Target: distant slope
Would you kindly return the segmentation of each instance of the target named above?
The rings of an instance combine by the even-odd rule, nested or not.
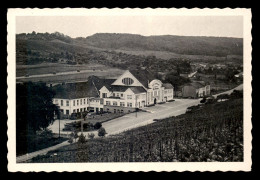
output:
[[[98,33],[88,37],[85,40],[86,44],[92,46],[102,48],[110,49],[133,50],[143,50],[166,51],[171,52],[179,54],[194,55],[222,56],[226,56],[231,54],[238,55],[242,55],[243,51],[243,39],[239,38],[213,37],[200,37],[178,36],[167,35],[159,36],[145,36],[130,34],[120,34],[102,33]]]
[[[215,61],[224,60],[228,56],[236,57],[238,59],[242,59],[243,51],[243,39],[235,38],[211,37],[192,37],[167,35],[161,36],[145,36],[130,34],[99,33],[85,38],[73,38],[57,32],[52,34],[46,33],[35,33],[26,34],[16,34],[16,60],[18,64],[38,64],[44,62],[67,62],[68,64],[77,63],[88,63],[90,61],[107,65],[112,65],[129,62],[130,64],[143,61],[144,57],[152,56],[156,56],[155,62],[159,59],[182,59]],[[124,64],[128,66],[129,64]]]

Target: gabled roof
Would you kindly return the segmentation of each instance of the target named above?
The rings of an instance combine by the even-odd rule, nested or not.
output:
[[[155,79],[156,79],[152,73],[145,69],[146,70],[137,69],[139,70],[129,70],[129,72],[135,76],[144,87],[148,88],[148,86],[149,82],[150,82]]]
[[[87,82],[73,83],[69,83],[62,85],[58,84],[60,85],[53,86],[53,89],[56,93],[54,97],[54,98],[67,99],[75,99],[89,97],[97,97],[98,95],[98,94],[95,89],[92,85],[90,85],[89,81]]]
[[[99,90],[105,85],[111,84],[114,80],[115,79],[101,79],[95,76],[90,76],[86,82],[68,83],[63,85],[59,85],[53,86],[53,89],[56,93],[57,94],[53,97],[55,98],[68,99],[73,99],[89,97],[99,97]]]
[[[175,88],[171,85],[173,84],[167,83],[163,83],[162,86],[166,88],[164,89],[173,89]]]
[[[107,89],[113,92],[117,91],[118,92],[124,92],[131,86],[122,86],[112,85]]]
[[[186,85],[187,86],[192,86],[197,89],[201,88],[206,86],[206,85],[200,82],[193,82]]]
[[[136,94],[138,94],[146,92],[146,90],[142,87],[130,87],[131,90]]]
[[[111,85],[115,80],[116,79],[102,79],[96,76],[89,76],[88,81],[91,81],[93,85],[94,82],[94,84],[99,91],[103,86],[106,86],[108,89]]]
[[[120,86],[112,85],[109,90],[113,92],[124,92],[128,89],[130,89],[136,94],[142,93],[147,91],[142,87],[140,86]]]

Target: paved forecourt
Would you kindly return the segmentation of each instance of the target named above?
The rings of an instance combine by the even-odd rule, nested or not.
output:
[[[149,124],[155,122],[152,120],[156,119],[160,119],[178,115],[182,114],[186,112],[187,107],[199,104],[201,99],[177,99],[173,102],[168,102],[164,104],[158,104],[152,107],[148,107],[144,109],[148,111],[149,112],[140,112],[128,114],[122,117],[103,123],[103,127],[105,128],[108,135],[116,134],[130,129]]]

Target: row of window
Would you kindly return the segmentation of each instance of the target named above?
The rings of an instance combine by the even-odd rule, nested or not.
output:
[[[112,96],[115,97],[121,97],[122,98],[124,96],[123,93],[113,93]],[[107,97],[107,93],[102,93],[102,98],[106,98]],[[127,99],[132,99],[133,98],[132,95],[127,95]]]
[[[118,106],[118,103],[115,101],[112,102],[112,105],[110,101],[106,101],[106,105],[109,105]],[[125,102],[120,102],[120,106],[123,107],[125,107]],[[127,103],[127,107],[132,107],[132,103],[128,102]]]
[[[124,113],[124,110],[120,109],[122,110],[118,109],[114,109],[114,113]],[[131,111],[132,110],[128,110],[129,114]],[[109,108],[107,108],[108,113],[109,112]]]
[[[171,93],[173,91],[171,90],[165,90],[164,93],[166,94],[167,93]]]
[[[84,105],[87,103],[88,105],[88,98],[86,102],[86,99],[81,99],[79,100],[73,100],[73,106],[74,106],[78,105],[77,106],[85,104]],[[66,100],[61,100],[60,106],[65,106],[64,103],[65,101],[66,105],[67,106],[71,105],[70,104],[69,100],[64,101]],[[55,100],[55,104],[59,105],[59,103],[57,99]]]
[[[81,108],[79,109],[73,109],[73,113],[80,112],[85,112],[86,110],[86,108]]]

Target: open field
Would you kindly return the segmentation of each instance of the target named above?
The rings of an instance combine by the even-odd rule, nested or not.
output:
[[[92,70],[94,69],[98,71],[102,70],[106,70],[107,68],[106,66],[99,64],[90,63],[86,64],[70,65],[63,63],[40,63],[42,64],[32,65],[17,65],[16,68],[16,77],[21,77],[26,75],[27,74],[31,75],[48,74],[58,73],[63,72],[67,72],[81,70]]]
[[[17,82],[25,82],[30,81],[35,82],[40,81],[47,82],[58,83],[66,81],[66,82],[81,81],[85,81],[89,76],[93,75],[106,78],[115,78],[122,74],[123,70],[116,68],[112,68],[102,65],[93,64],[87,65],[79,65],[75,66],[71,65],[60,64],[48,63],[50,64],[45,64],[38,66],[38,65],[27,68],[28,64],[21,67],[17,70],[21,74],[26,72],[30,74],[29,78],[24,76],[17,77]],[[77,70],[81,70],[78,73]],[[53,72],[57,72],[54,75]]]
[[[226,57],[209,56],[203,55],[189,55],[179,54],[171,52],[165,51],[154,51],[146,50],[142,51],[126,50],[113,50],[116,52],[121,53],[119,52],[123,53],[140,56],[155,56],[156,58],[165,59],[165,60],[173,58],[189,59],[193,61],[199,61],[203,62],[205,61],[211,63],[215,63],[214,60],[215,60],[219,61],[217,62],[226,61]]]

